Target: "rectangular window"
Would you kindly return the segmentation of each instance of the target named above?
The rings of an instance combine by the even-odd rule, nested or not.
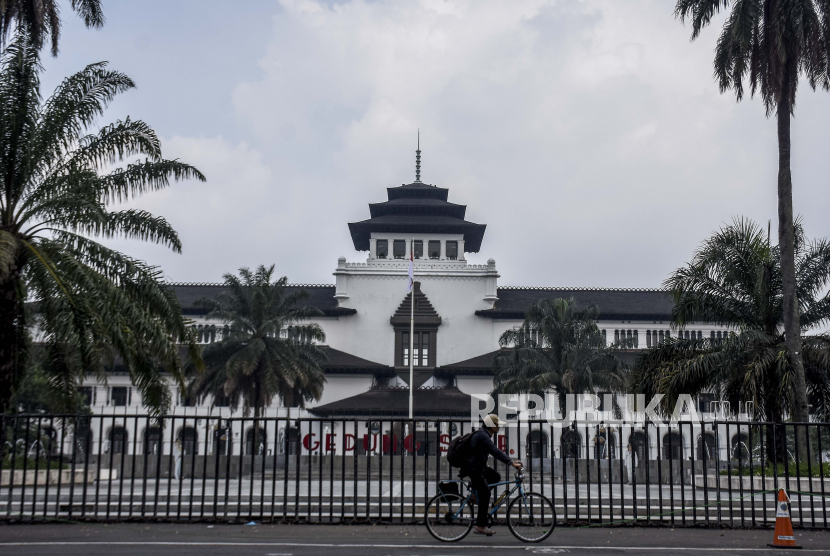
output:
[[[393,255],[395,259],[405,259],[406,244],[406,240],[394,240],[393,245]]]
[[[127,401],[128,391],[127,387],[113,387],[111,394],[111,406],[127,406]]]
[[[414,258],[417,259],[423,258],[423,241],[421,240],[417,240],[415,241],[414,242]]]
[[[78,390],[79,396],[83,404],[88,407],[93,405],[93,391],[92,387],[79,387]]]
[[[230,407],[230,397],[223,394],[217,394],[214,399],[214,407]]]
[[[458,241],[446,241],[446,253],[447,259],[454,260],[458,258]]]
[[[410,342],[409,333],[402,333],[402,351],[401,366],[409,366],[409,356]]]
[[[422,332],[421,335],[421,366],[429,366],[429,338],[430,334],[427,332]]]
[[[430,259],[440,259],[440,241],[432,241],[432,240],[428,242],[428,255]]]
[[[376,244],[376,258],[388,258],[388,240],[377,240]]]

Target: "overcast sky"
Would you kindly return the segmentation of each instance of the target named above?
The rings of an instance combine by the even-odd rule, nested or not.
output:
[[[767,119],[759,99],[736,103],[732,93],[721,95],[712,77],[712,55],[721,21],[691,44],[689,28],[673,18],[671,0],[495,0],[319,1],[103,0],[107,23],[102,30],[87,30],[65,4],[59,57],[45,59],[44,96],[66,75],[101,59],[132,77],[139,86],[113,103],[102,123],[130,117],[147,121],[162,136],[164,156],[192,163],[206,174],[208,183],[186,182],[132,203],[167,218],[182,236],[183,255],[135,242],[115,242],[120,249],[162,267],[169,281],[214,282],[240,267],[273,264],[294,283],[331,283],[338,256],[362,262],[368,253],[355,252],[346,223],[369,218],[368,203],[387,200],[385,188],[413,181],[416,129],[421,128],[422,180],[449,189],[449,201],[467,205],[467,220],[488,225],[480,253],[468,257],[477,263],[495,258],[503,285],[590,287],[657,287],[673,269],[689,260],[702,239],[737,215],[776,227],[777,148],[774,121]],[[793,172],[796,213],[803,215],[808,235],[829,237],[830,95],[800,87],[793,130]]]

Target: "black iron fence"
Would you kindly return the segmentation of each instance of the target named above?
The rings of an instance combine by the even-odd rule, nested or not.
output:
[[[345,419],[225,418],[213,416],[69,415],[0,416],[0,453],[3,465],[0,486],[0,520],[163,520],[352,522],[357,521],[418,522],[439,481],[456,478],[458,471],[449,467],[444,454],[452,438],[470,431],[470,421],[435,419]],[[774,525],[777,488],[787,489],[795,527],[826,528],[830,490],[830,424],[776,424],[730,420],[665,424],[628,422],[552,425],[544,421],[513,422],[496,436],[498,446],[525,463],[526,487],[553,499],[560,522],[602,524],[641,523],[681,525],[764,526]],[[495,468],[506,478],[510,471],[499,462]]]

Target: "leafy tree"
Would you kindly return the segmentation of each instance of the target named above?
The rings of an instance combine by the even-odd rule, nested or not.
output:
[[[181,245],[177,233],[164,219],[136,209],[108,211],[107,204],[126,201],[142,193],[167,188],[171,179],[205,178],[198,170],[182,162],[162,159],[160,143],[154,131],[142,121],[126,119],[87,133],[114,96],[135,86],[126,75],[107,69],[105,62],[91,65],[65,80],[45,103],[41,102],[37,45],[22,31],[5,52],[0,63],[0,413],[5,411],[28,360],[28,329],[34,329],[45,352],[43,366],[53,388],[68,397],[74,396],[79,380],[89,373],[103,373],[103,362],[118,357],[129,372],[147,407],[158,413],[169,408],[170,396],[164,369],[184,386],[183,364],[177,348],[181,342],[189,345],[192,360],[200,362],[198,349],[189,332],[174,293],[162,283],[159,270],[99,243],[90,238],[124,237],[159,243],[180,253]],[[136,156],[147,157],[113,170],[109,165]]]
[[[625,369],[618,357],[605,344],[605,340],[595,322],[600,313],[596,305],[590,304],[583,310],[577,311],[575,301],[559,298],[541,300],[527,308],[524,324],[520,328],[504,331],[499,340],[501,351],[494,360],[494,394],[503,393],[509,394],[530,393],[541,395],[553,389],[563,399],[565,394],[578,393],[594,393],[599,389],[615,389],[625,384]]]
[[[230,274],[224,276],[225,290],[213,299],[201,299],[198,304],[209,310],[205,318],[219,320],[229,325],[229,332],[221,341],[210,344],[203,351],[205,371],[190,382],[190,394],[203,399],[209,395],[228,395],[232,408],[241,404],[246,415],[252,409],[256,418],[277,396],[289,407],[296,404],[304,408],[304,402],[321,398],[325,376],[321,366],[327,355],[318,342],[325,342],[325,334],[318,324],[305,322],[307,318],[322,315],[316,308],[298,306],[309,294],[303,290],[291,292],[287,288],[287,278],[283,277],[272,283],[273,267],[260,266],[254,273],[243,267],[237,276]]]
[[[750,94],[759,92],[766,108],[767,116],[776,113],[779,153],[778,192],[778,239],[782,288],[782,320],[793,384],[792,413],[796,421],[805,422],[809,419],[804,365],[799,355],[801,329],[797,288],[796,234],[793,216],[790,129],[799,77],[804,76],[811,87],[830,88],[830,2],[825,0],[677,0],[675,13],[682,21],[691,20],[693,41],[720,10],[730,10],[715,50],[714,68],[721,92],[733,89],[739,102],[743,97],[745,79],[749,79]]]
[[[674,295],[673,325],[682,326],[697,320],[730,327],[733,331],[720,340],[709,338],[690,340],[680,338],[664,341],[637,359],[631,377],[633,388],[648,395],[665,394],[667,407],[672,407],[678,395],[712,391],[735,407],[741,402],[753,401],[759,418],[776,423],[782,423],[786,413],[793,415],[796,403],[794,370],[788,355],[789,346],[784,337],[784,298],[780,250],[770,242],[769,234],[749,220],[737,220],[716,233],[699,248],[691,263],[675,272],[664,284]],[[830,295],[825,292],[830,276],[830,245],[826,240],[806,241],[800,224],[796,222],[795,239],[797,290],[801,308],[801,324],[804,330],[826,323],[830,317]],[[801,336],[800,349],[805,366],[807,385],[815,413],[825,420],[830,414],[830,335]],[[766,445],[772,450],[771,437]],[[782,452],[776,455],[770,454],[782,460]],[[785,445],[779,438],[778,447]]]
[[[11,30],[16,26],[28,33],[35,49],[40,51],[47,36],[51,39],[51,51],[54,57],[58,52],[58,43],[61,25],[59,4],[57,0],[1,0],[0,5],[0,42],[3,46]],[[86,26],[98,28],[102,27],[105,21],[100,0],[70,0],[70,6],[83,20]]]

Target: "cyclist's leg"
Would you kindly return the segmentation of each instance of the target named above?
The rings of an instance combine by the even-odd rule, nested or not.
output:
[[[480,527],[486,527],[490,497],[490,491],[484,471],[470,471],[469,476],[473,487],[476,491],[478,499],[478,507],[476,525]]]
[[[494,469],[490,467],[485,467],[484,471],[484,475],[486,482],[490,485],[497,483],[501,481],[501,475]],[[494,489],[497,487],[488,488],[488,495],[495,493]]]

